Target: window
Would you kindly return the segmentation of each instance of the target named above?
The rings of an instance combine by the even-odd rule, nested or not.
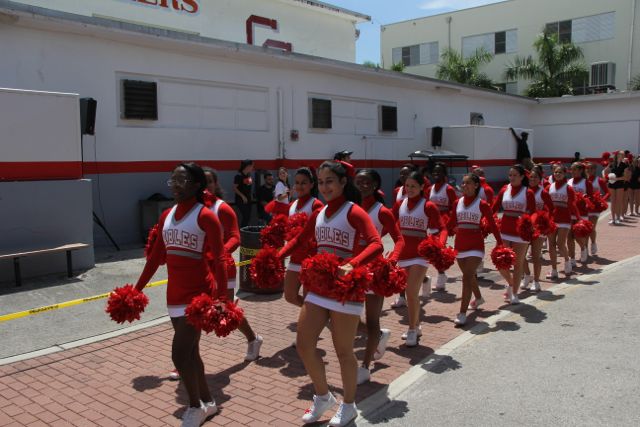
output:
[[[123,119],[151,120],[158,120],[157,91],[157,86],[156,82],[129,80],[122,80],[123,96]]]
[[[331,100],[314,98],[310,98],[311,120],[311,128],[324,129],[330,129],[332,126],[332,115]]]
[[[387,132],[397,132],[397,106],[392,106],[380,105],[379,108],[380,127],[380,131]]]
[[[558,41],[561,43],[571,43],[572,39],[572,23],[571,19],[566,21],[560,21],[559,24]]]
[[[614,38],[615,28],[615,12],[611,12],[602,14],[562,21],[549,23],[545,27],[546,34],[556,34],[560,43],[567,43],[569,42],[580,43],[610,39]]]
[[[437,41],[436,42],[422,43],[423,44],[393,48],[392,51],[392,63],[397,64],[401,63],[405,66],[411,66],[431,64],[438,63],[439,59],[439,45]]]
[[[473,56],[477,50],[482,49],[494,55],[508,53],[513,53],[517,52],[517,30],[509,30],[464,37],[462,39],[462,52],[464,57],[467,58]]]
[[[505,83],[501,83],[495,84],[496,89],[499,91],[504,92],[510,94],[517,94],[518,92],[517,86],[517,82],[507,82]]]

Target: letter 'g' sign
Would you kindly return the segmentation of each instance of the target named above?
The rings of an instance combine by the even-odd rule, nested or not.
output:
[[[131,0],[132,2],[146,5],[153,6],[160,8],[171,9],[178,11],[188,12],[186,13],[194,14],[198,12],[199,8],[198,0]]]

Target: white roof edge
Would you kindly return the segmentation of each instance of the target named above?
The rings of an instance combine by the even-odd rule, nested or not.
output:
[[[19,93],[24,94],[43,95],[47,95],[63,97],[79,97],[79,94],[75,93],[57,92],[53,91],[33,90],[26,89],[8,88],[0,87],[0,92]]]
[[[292,3],[301,6],[308,6],[322,9],[327,12],[333,13],[347,17],[347,15],[350,19],[355,18],[357,23],[367,22],[371,22],[371,17],[367,15],[344,8],[320,1],[312,0],[278,0],[286,3]]]
[[[539,104],[561,104],[565,103],[588,102],[599,101],[607,99],[610,100],[619,100],[640,98],[640,91],[623,91],[619,92],[588,95],[570,96],[547,98],[542,98],[538,99]]]

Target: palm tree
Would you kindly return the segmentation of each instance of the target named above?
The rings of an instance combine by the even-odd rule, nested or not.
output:
[[[493,55],[482,48],[477,50],[472,56],[466,58],[454,49],[446,48],[441,56],[441,61],[438,65],[436,75],[438,79],[453,81],[465,84],[484,88],[495,89],[495,86],[491,79],[484,73],[478,72],[481,65],[491,62]]]
[[[524,91],[527,96],[536,98],[557,97],[572,93],[575,86],[580,85],[588,76],[587,68],[582,61],[584,57],[581,48],[572,43],[559,43],[557,35],[545,32],[536,39],[533,46],[537,53],[537,60],[531,57],[516,57],[508,64],[504,74],[506,80],[516,80],[520,78],[531,80],[531,85]]]
[[[629,86],[630,86],[629,89],[635,91],[636,91],[640,90],[640,74],[639,74],[632,78],[632,79]]]

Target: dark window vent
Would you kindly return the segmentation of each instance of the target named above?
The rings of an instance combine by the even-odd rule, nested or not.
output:
[[[382,131],[397,132],[397,107],[393,106],[386,106],[382,105],[380,108],[380,130]]]
[[[311,98],[311,128],[324,129],[328,129],[332,128],[332,115],[331,100]]]
[[[123,119],[151,120],[158,120],[157,95],[157,83],[155,82],[128,80],[123,80],[124,108],[123,115]]]

